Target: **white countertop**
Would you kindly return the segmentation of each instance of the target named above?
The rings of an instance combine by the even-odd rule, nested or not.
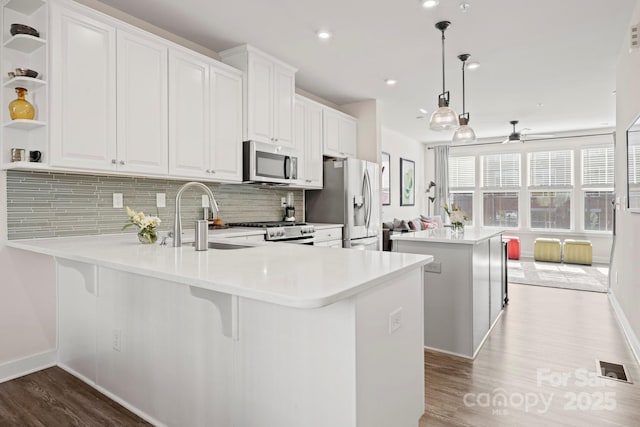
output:
[[[345,226],[342,224],[320,223],[313,223],[309,222],[306,224],[313,225],[316,230],[330,229],[333,228],[342,228]]]
[[[93,264],[128,272],[291,307],[304,308],[321,307],[360,293],[431,261],[434,257],[412,254],[354,250],[279,243],[262,243],[257,246],[243,249],[197,251],[191,246],[176,247],[155,245],[144,245],[139,243],[135,234],[90,236],[7,241],[7,246],[66,259]],[[216,230],[214,236],[232,233],[217,233],[228,230]],[[210,241],[223,241],[226,239],[213,237]]]
[[[390,240],[405,241],[428,242],[463,244],[475,244],[500,234],[504,231],[500,229],[479,229],[471,228],[465,229],[463,234],[454,234],[448,226],[444,228],[425,230],[421,231],[402,233],[395,233],[390,236]]]

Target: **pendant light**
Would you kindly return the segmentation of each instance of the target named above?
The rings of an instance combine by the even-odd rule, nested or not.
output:
[[[450,130],[459,127],[458,115],[449,107],[449,93],[445,87],[445,32],[452,22],[448,21],[439,21],[435,26],[442,34],[442,74],[443,90],[438,99],[438,104],[439,108],[432,115],[430,121],[430,127],[432,130],[439,131]]]
[[[474,130],[468,125],[469,121],[469,114],[466,110],[465,99],[465,74],[466,62],[469,58],[471,54],[462,54],[457,57],[462,61],[462,93],[463,109],[462,113],[459,117],[460,127],[455,132],[452,139],[452,143],[472,143],[476,141],[476,136]]]

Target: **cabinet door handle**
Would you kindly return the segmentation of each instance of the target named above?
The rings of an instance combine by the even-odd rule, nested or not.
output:
[[[210,170],[211,175],[212,174],[215,174],[217,172],[214,170]]]
[[[116,164],[117,163],[116,159],[112,159],[111,162],[112,164]]]
[[[120,163],[120,165],[125,165],[125,161],[122,160],[118,163]]]
[[[205,172],[207,173],[211,173],[211,172],[208,168]]]
[[[309,179],[308,179],[306,180],[305,181],[305,182],[310,183],[313,181]]]

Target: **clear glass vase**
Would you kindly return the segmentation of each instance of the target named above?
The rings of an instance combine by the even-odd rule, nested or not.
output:
[[[144,228],[139,230],[137,234],[139,241],[144,244],[152,244],[156,242],[158,238],[157,230],[154,228]]]
[[[451,231],[453,235],[460,235],[464,234],[464,223],[452,223],[451,226]]]

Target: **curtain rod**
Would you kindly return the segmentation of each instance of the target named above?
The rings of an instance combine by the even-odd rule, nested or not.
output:
[[[563,139],[579,138],[583,137],[604,136],[613,135],[614,132],[609,132],[607,133],[590,134],[582,135],[568,136],[564,136],[545,138],[539,138],[528,140],[522,141],[522,143],[528,142],[539,141],[543,141]],[[450,147],[470,147],[488,145],[493,145],[503,143],[499,141],[494,142],[488,142],[471,144],[461,145],[463,144],[457,145],[450,145]],[[430,146],[426,149],[430,150],[434,149],[434,146]]]

